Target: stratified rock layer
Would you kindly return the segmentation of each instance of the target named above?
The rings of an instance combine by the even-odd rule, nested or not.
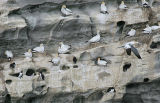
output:
[[[124,11],[117,8],[120,3],[120,0],[105,0],[109,14],[100,14],[100,0],[20,0],[1,0],[0,3],[0,71],[0,102],[3,103],[49,103],[160,103],[159,97],[160,59],[159,61],[160,48],[160,39],[159,29],[150,34],[143,34],[142,31],[145,27],[146,24],[153,25],[157,25],[157,22],[160,21],[160,0],[149,0],[149,4],[152,8],[142,8],[140,0],[126,0],[125,2],[129,9]],[[69,54],[60,54],[61,60],[60,64],[56,66],[49,62],[54,57],[57,55],[57,51],[60,41],[72,46],[71,53]],[[132,53],[130,57],[126,54],[125,50],[119,47],[128,41],[137,41],[141,43],[136,46],[142,58],[143,59],[139,59]],[[35,53],[34,52],[32,60],[25,59],[24,54],[28,49],[39,45],[40,43],[44,43],[45,47],[45,54]],[[4,54],[5,50],[12,50],[14,54],[14,59],[11,61],[16,63],[16,66],[13,70],[9,68],[11,62],[8,62]],[[73,11],[73,16],[63,17],[60,11],[60,7],[64,4]],[[101,30],[101,39],[99,43],[89,44],[86,42],[95,35],[97,30]],[[102,57],[109,62],[107,66],[98,66],[94,64],[97,57]],[[133,37],[125,37],[126,33],[132,28],[136,29],[136,35]],[[45,80],[39,80],[38,72],[42,70],[45,76]],[[116,91],[115,93],[107,93],[108,87],[115,87]],[[23,78],[19,79],[16,75],[23,69]],[[79,60],[75,65],[72,60],[74,56]],[[125,64],[129,64],[130,66],[126,71],[124,69]]]

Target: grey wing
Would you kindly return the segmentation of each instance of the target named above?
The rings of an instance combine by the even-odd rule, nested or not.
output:
[[[127,55],[131,55],[131,48],[127,48],[129,49],[126,49]]]
[[[131,47],[132,52],[140,59],[142,59],[138,51],[134,46],[130,45]]]

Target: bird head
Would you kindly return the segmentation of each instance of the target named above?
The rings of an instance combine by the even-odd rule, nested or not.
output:
[[[134,31],[134,29],[131,29],[131,31]]]
[[[146,27],[149,27],[149,24],[147,24]]]
[[[121,4],[124,4],[124,1],[121,1]]]
[[[103,2],[102,0],[101,4],[105,4],[104,0]]]
[[[97,58],[98,62],[101,58],[99,57]]]
[[[44,46],[42,42],[40,45],[40,47],[43,47]]]
[[[28,52],[32,52],[32,50],[30,49],[28,49]]]
[[[63,43],[64,42],[59,42],[59,45],[62,45]]]
[[[66,5],[62,5],[62,8],[66,8]]]

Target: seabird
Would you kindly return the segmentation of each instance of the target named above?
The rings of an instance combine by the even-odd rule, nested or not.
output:
[[[124,3],[124,1],[121,1],[121,4],[119,5],[119,9],[128,9],[128,8]]]
[[[134,36],[136,34],[136,30],[135,29],[131,29],[128,33],[127,36]]]
[[[148,2],[146,0],[142,0],[142,6],[145,7],[150,7]]]
[[[44,45],[42,44],[41,43],[39,47],[35,47],[33,50],[33,52],[45,53],[44,52]]]
[[[107,64],[107,61],[102,59],[100,58],[101,57],[97,58],[97,65],[104,66],[108,65]]]
[[[70,51],[71,47],[71,46],[63,44],[63,42],[60,42],[60,45],[58,49],[58,53],[63,54],[68,53]]]
[[[5,54],[7,57],[10,62],[13,57],[13,55],[12,51],[7,50],[6,49]]]
[[[13,69],[14,69],[16,65],[14,61],[13,63],[10,64],[10,68]]]
[[[41,71],[39,74],[40,79],[43,80],[45,79],[45,77],[43,73]]]
[[[131,51],[140,59],[142,59],[138,51],[133,45],[139,42],[132,41],[130,42],[124,44],[126,45],[122,46],[125,50],[126,49],[127,54],[130,55],[131,55]]]
[[[100,32],[101,31],[97,30],[97,35],[91,38],[88,42],[91,43],[95,43],[100,41]]]
[[[77,59],[74,55],[73,59],[73,63],[76,64],[77,63]]]
[[[104,14],[108,13],[107,8],[104,1],[103,3],[102,1],[101,5],[101,9],[100,12]]]
[[[32,58],[32,50],[30,49],[27,50],[29,51],[24,53],[24,54],[26,58]]]
[[[159,21],[158,26],[157,25],[151,26],[152,30],[155,30],[160,29],[160,23]]]
[[[150,33],[148,34],[152,33],[152,28],[147,24],[145,29],[143,29],[143,33]]]
[[[62,5],[61,10],[62,14],[65,16],[67,16],[72,15],[72,11],[70,9],[66,8],[66,5]]]
[[[58,53],[56,57],[55,57],[50,61],[48,62],[52,62],[54,65],[58,65],[60,62],[60,58]]]
[[[20,78],[20,80],[23,76],[23,72],[22,70],[19,74],[18,78]]]
[[[115,88],[113,87],[109,87],[107,91],[108,93],[112,93],[116,92]]]

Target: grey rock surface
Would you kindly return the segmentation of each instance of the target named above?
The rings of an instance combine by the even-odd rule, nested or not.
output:
[[[143,34],[142,31],[145,28],[146,24],[155,25],[160,21],[160,0],[147,0],[152,8],[143,8],[140,0],[124,0],[129,9],[124,11],[117,8],[121,1],[122,0],[105,0],[109,14],[100,14],[100,0],[1,0],[0,3],[0,103],[160,103],[159,96],[160,61],[159,57],[160,53],[160,30],[153,31],[151,34]],[[57,51],[60,41],[72,46],[71,53],[69,54],[60,54],[61,60],[60,64],[57,66],[52,65],[49,61],[57,55]],[[142,43],[136,46],[141,55],[142,59],[138,59],[133,53],[129,57],[123,48],[117,48],[130,41],[137,41]],[[45,49],[45,54],[38,53],[34,53],[31,62],[24,58],[24,54],[29,48],[32,49],[42,43],[44,43]],[[73,11],[73,15],[65,17],[61,15],[60,8],[64,4]],[[97,30],[100,30],[101,38],[100,43],[88,44],[87,41],[95,35]],[[98,66],[94,64],[97,57],[102,57],[110,63],[106,66]],[[10,62],[8,62],[4,54],[5,50],[12,50],[15,58]],[[129,32],[131,28],[136,29],[136,35],[133,37],[124,37]],[[22,80],[12,75],[19,73],[22,69],[24,74]],[[40,80],[38,73],[39,71],[43,71],[45,76],[45,80]],[[124,72],[122,67],[127,63],[131,63],[131,67]],[[116,91],[115,93],[107,93],[108,87],[115,87]],[[13,71],[9,66],[11,62],[16,62],[16,66]],[[77,64],[72,63],[73,56],[76,56],[78,60]],[[37,75],[32,75],[33,71]],[[76,64],[77,68],[73,68]]]

